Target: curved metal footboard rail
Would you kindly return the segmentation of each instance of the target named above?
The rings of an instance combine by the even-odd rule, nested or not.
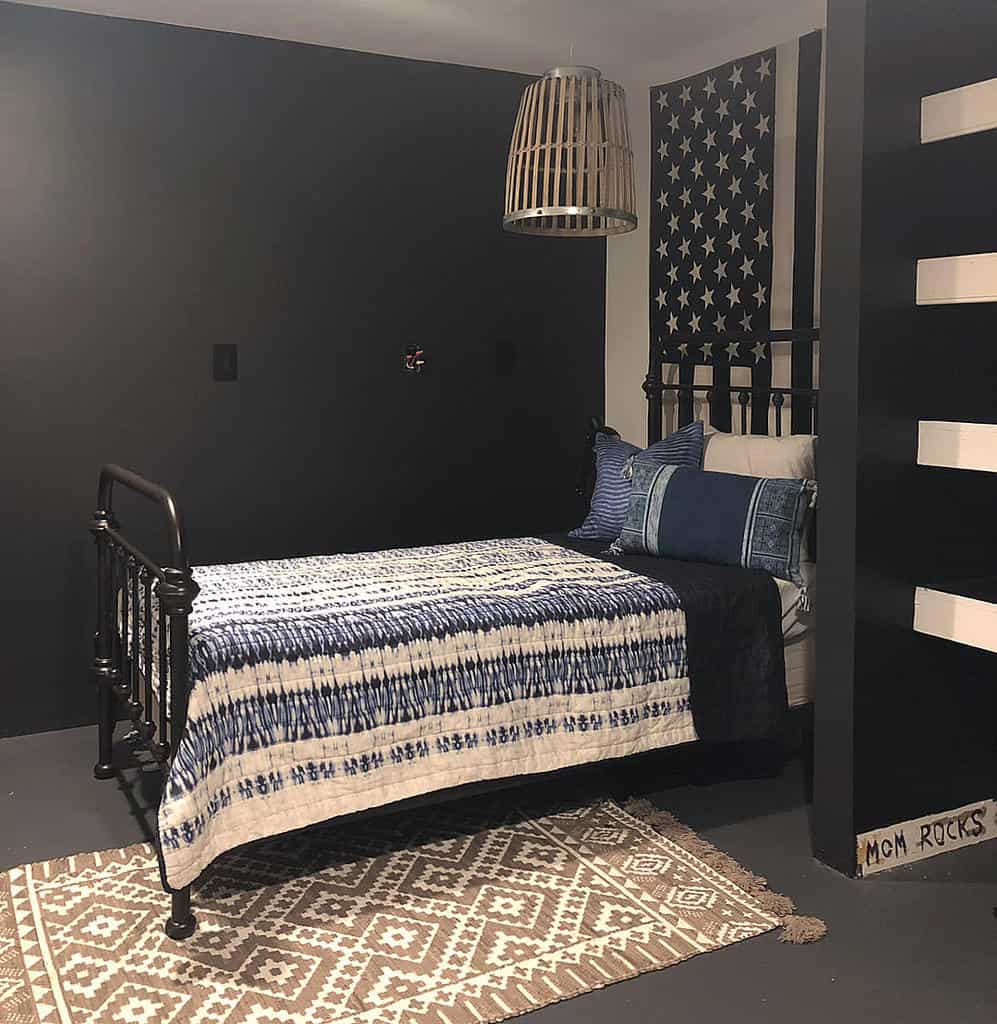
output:
[[[97,614],[92,671],[98,699],[98,759],[93,772],[98,780],[114,777],[113,740],[117,702],[123,704],[134,727],[128,738],[145,743],[164,768],[173,754],[185,728],[190,687],[189,616],[199,588],[192,575],[184,543],[183,521],[178,504],[168,490],[121,466],[109,464],[101,468],[97,491],[97,507],[90,525],[97,551]],[[139,495],[158,506],[166,525],[169,561],[164,566],[143,551],[122,533],[113,511],[114,492],[119,487]],[[168,887],[163,871],[164,888],[172,893],[172,912],[166,926],[167,934],[178,939],[191,935],[196,923],[190,911],[190,887],[174,891]]]

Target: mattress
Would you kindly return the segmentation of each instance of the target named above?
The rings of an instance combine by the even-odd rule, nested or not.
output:
[[[783,616],[783,629],[787,694],[790,707],[794,707],[813,701],[815,690],[816,625],[815,600],[817,568],[815,563],[801,563],[801,569],[809,594],[810,611],[804,611],[801,605],[801,589],[792,583],[784,580],[777,580]]]

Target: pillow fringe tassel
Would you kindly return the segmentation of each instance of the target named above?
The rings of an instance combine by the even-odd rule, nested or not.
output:
[[[705,863],[753,897],[763,910],[779,918],[782,929],[778,940],[794,944],[802,944],[818,941],[827,934],[827,925],[817,917],[796,915],[794,902],[788,897],[770,890],[766,879],[743,867],[727,854],[719,850],[669,813],[654,806],[648,799],[631,797],[624,805],[624,811],[643,821],[662,835]]]

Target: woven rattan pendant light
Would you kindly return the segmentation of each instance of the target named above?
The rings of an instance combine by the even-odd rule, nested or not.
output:
[[[631,231],[637,226],[632,149],[626,113],[624,89],[603,77],[597,69],[581,65],[554,68],[524,90],[513,130],[507,168],[504,223],[505,230],[526,234],[564,236],[604,236]]]

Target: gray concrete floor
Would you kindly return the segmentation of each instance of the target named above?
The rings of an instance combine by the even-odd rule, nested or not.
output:
[[[531,1024],[720,1021],[821,1024],[828,1022],[902,1021],[906,1024],[995,1024],[997,1014],[997,842],[989,842],[860,881],[848,879],[816,863],[810,853],[808,809],[801,765],[791,761],[779,776],[689,783],[689,759],[659,756],[639,762],[640,781],[650,797],[796,901],[801,912],[825,918],[831,932],[823,942],[808,946],[789,946],[768,935],[530,1014]],[[120,846],[146,839],[140,813],[124,792],[130,785],[140,807],[147,807],[155,789],[150,784],[143,798],[137,770],[125,771],[119,780],[97,783],[90,775],[96,747],[95,729],[86,728],[0,740],[0,869],[77,852]],[[575,788],[590,776],[568,776]]]

